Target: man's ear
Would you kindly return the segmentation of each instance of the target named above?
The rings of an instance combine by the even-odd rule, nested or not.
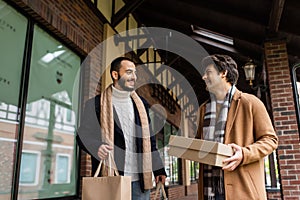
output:
[[[226,70],[222,71],[222,77],[226,77],[228,72],[229,71]]]
[[[118,72],[116,71],[112,71],[112,77],[114,80],[118,80]]]

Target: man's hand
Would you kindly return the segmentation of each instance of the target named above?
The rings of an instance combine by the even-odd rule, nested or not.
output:
[[[99,147],[98,151],[98,155],[101,160],[105,160],[108,156],[109,151],[113,150],[113,147],[110,146],[105,144],[103,144]]]
[[[242,148],[239,146],[235,144],[228,144],[228,146],[232,147],[234,151],[234,155],[229,158],[225,159],[222,163],[227,165],[222,168],[224,170],[231,171],[235,170],[239,165],[242,162],[243,158]]]
[[[156,184],[160,181],[163,185],[165,182],[166,176],[164,175],[160,175],[155,177]]]

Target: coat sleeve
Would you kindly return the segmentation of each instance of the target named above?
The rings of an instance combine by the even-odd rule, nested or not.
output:
[[[76,138],[78,144],[80,148],[89,154],[94,158],[98,159],[99,160],[98,154],[98,150],[101,144],[102,144],[101,139],[100,125],[98,119],[96,110],[95,106],[96,104],[97,98],[93,98],[89,100],[88,100],[85,105],[84,111],[81,117],[80,124]]]
[[[145,99],[141,98],[143,102],[144,103],[148,118],[150,130],[151,139],[150,137],[151,144],[152,160],[152,166],[153,172],[155,177],[160,175],[164,175],[167,176],[161,157],[158,150],[157,149],[156,144],[156,140],[155,135],[152,129],[150,117],[149,112],[149,105]]]
[[[270,154],[277,148],[278,144],[278,138],[273,127],[271,120],[267,111],[264,105],[260,100],[255,97],[250,98],[251,103],[249,107],[249,112],[252,112],[252,119],[253,120],[249,119],[250,124],[252,122],[253,129],[252,132],[254,139],[254,143],[253,143],[242,148],[243,154],[243,158],[242,165],[248,164],[257,161]]]

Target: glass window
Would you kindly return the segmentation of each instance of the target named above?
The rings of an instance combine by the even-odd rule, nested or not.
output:
[[[66,117],[66,121],[68,122],[72,122],[72,112],[69,110],[67,110]]]
[[[165,164],[168,177],[168,183],[166,183],[170,185],[179,184],[180,182],[181,171],[180,169],[181,163],[181,159],[178,158],[173,156],[169,156],[168,153],[169,148],[168,143],[169,145],[169,139],[171,135],[177,135],[178,130],[177,129],[177,128],[170,124],[171,123],[166,122],[164,128],[164,133],[165,159]]]
[[[19,110],[18,103],[22,70],[22,65],[27,23],[27,19],[21,15],[8,5],[4,1],[0,0],[0,55],[0,155],[1,159],[0,166],[0,199],[10,199],[12,188],[13,170],[15,153],[19,123],[18,114]]]
[[[197,181],[199,176],[199,163],[194,161],[190,161],[190,181],[193,182]]]
[[[156,114],[149,115],[153,118],[151,119],[153,127],[155,127],[155,130],[159,130],[156,134],[157,144],[161,157],[164,163],[166,172],[167,174],[166,185],[170,185],[179,184],[180,176],[180,172],[179,168],[181,160],[176,157],[172,156],[169,156],[168,153],[169,148],[168,146],[170,135],[176,135],[178,130],[173,126],[169,123],[164,121],[163,118],[156,113]],[[161,123],[164,122],[164,125]]]
[[[20,184],[23,185],[37,185],[38,181],[39,170],[40,160],[40,152],[34,152],[24,151],[22,154],[21,162],[20,175]]]
[[[279,178],[279,174],[277,161],[276,156],[276,151],[273,152],[273,153],[266,157],[265,157],[264,161],[265,171],[265,184],[267,188],[278,188],[280,187]]]
[[[18,199],[32,199],[53,198],[76,195],[76,178],[78,167],[76,163],[76,144],[75,140],[76,120],[78,93],[78,73],[80,66],[80,58],[66,47],[37,26],[34,26],[34,32],[28,91],[26,114],[25,119],[23,149],[40,152],[39,178],[37,184],[33,186],[24,185],[20,183]],[[68,115],[74,117],[68,118],[72,120],[65,120]],[[24,159],[21,163],[23,166]]]
[[[166,172],[167,174],[166,185],[171,185],[178,184],[180,183],[181,171],[180,173],[181,160],[176,157],[172,156],[169,156],[168,153],[169,148],[168,146],[170,135],[177,135],[178,133],[178,129],[166,121],[166,119],[159,114],[159,113],[154,110],[150,109],[150,115],[152,128],[156,137],[156,141],[158,149],[160,153],[160,155],[164,163]]]
[[[179,184],[179,159],[176,157],[172,156],[168,156],[167,159],[169,163],[169,165],[167,169],[165,170],[167,170],[168,180],[167,185],[170,185]]]
[[[293,68],[293,73],[292,71],[294,86],[294,92],[296,108],[296,112],[298,117],[298,126],[300,129],[300,63],[296,64]]]
[[[70,156],[68,155],[64,155],[58,154],[56,158],[56,165],[55,174],[56,174],[55,178],[55,182],[58,183],[69,183],[70,181],[69,177],[70,177],[69,173],[70,171],[69,166],[70,168],[69,160],[70,162]]]

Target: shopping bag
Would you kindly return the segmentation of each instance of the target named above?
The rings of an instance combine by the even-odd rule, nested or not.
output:
[[[158,195],[160,190],[161,190],[164,200],[168,200],[168,198],[167,197],[164,189],[164,185],[160,182],[158,182],[156,186],[156,191],[154,199],[156,200],[158,196],[159,197],[161,197],[156,195]]]
[[[82,200],[131,200],[131,176],[119,176],[119,174],[113,159],[111,159],[112,161],[110,162],[108,167],[109,171],[108,176],[102,177],[98,177],[99,173],[100,173],[101,167],[104,162],[100,161],[99,165],[96,172],[93,177],[83,177],[82,190]],[[111,157],[109,154],[109,161]]]

